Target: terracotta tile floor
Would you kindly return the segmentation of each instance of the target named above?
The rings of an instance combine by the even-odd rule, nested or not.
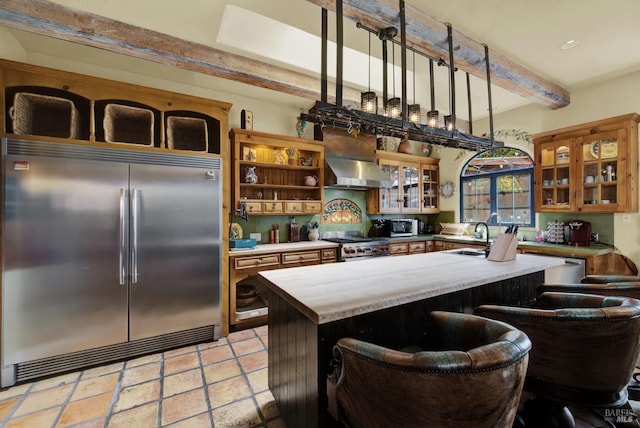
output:
[[[13,428],[80,427],[84,428],[105,427],[147,428],[152,427],[198,428],[211,427],[261,427],[278,428],[283,427],[276,404],[267,384],[267,326],[232,333],[227,337],[214,342],[191,346],[135,359],[45,379],[0,390],[0,427]]]

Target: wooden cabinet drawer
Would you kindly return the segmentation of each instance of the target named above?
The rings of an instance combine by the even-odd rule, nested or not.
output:
[[[301,202],[285,202],[285,212],[294,214],[297,213],[302,213],[303,211],[303,203]]]
[[[259,267],[278,265],[280,262],[280,258],[278,254],[273,254],[271,255],[249,257],[234,258],[234,265],[235,269],[249,269]]]
[[[409,245],[409,253],[422,253],[426,252],[426,242],[422,241],[423,242],[411,242],[407,245]]]
[[[285,264],[297,263],[301,263],[320,262],[320,251],[304,251],[306,252],[286,253],[282,253],[282,263]]]
[[[283,203],[281,202],[264,202],[263,206],[264,210],[264,213],[284,213],[283,207]]]
[[[401,243],[391,243],[389,247],[389,251],[391,255],[398,255],[407,254],[408,252],[408,245],[405,241]]]
[[[316,201],[312,202],[303,202],[303,209],[304,213],[320,213],[322,209],[322,203],[319,201]]]
[[[322,263],[326,263],[335,262],[337,261],[337,249],[333,248],[329,248],[331,249],[322,249],[321,251],[321,255]]]
[[[246,202],[246,211],[251,214],[255,214],[262,213],[262,203],[258,202]]]

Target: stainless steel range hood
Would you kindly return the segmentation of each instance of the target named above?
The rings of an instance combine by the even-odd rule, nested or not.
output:
[[[327,167],[325,173],[325,185],[329,187],[350,189],[357,190],[364,190],[374,188],[389,187],[391,183],[388,177],[376,163],[369,161],[355,160],[338,157],[326,156],[325,161]]]

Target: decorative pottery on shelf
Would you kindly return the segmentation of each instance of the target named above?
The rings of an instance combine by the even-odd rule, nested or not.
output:
[[[317,185],[318,181],[318,177],[315,175],[304,176],[304,183],[306,186],[310,186],[312,187]]]
[[[285,150],[288,157],[288,164],[291,165],[295,165],[296,163],[298,150],[294,148],[288,148]]]
[[[298,135],[299,138],[303,138],[305,134],[307,125],[306,121],[305,121],[299,117],[297,122],[296,125],[296,131]]]
[[[400,143],[398,146],[398,150],[397,148],[398,153],[412,154],[412,149],[411,144],[408,139],[406,135],[405,137]]]
[[[256,167],[248,167],[246,168],[245,177],[245,183],[254,184],[258,183],[258,177],[255,171]]]
[[[319,238],[319,229],[317,228],[311,228],[310,230],[309,228],[308,235],[309,241],[317,241]]]

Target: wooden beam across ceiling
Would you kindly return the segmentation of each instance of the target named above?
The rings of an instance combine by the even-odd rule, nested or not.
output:
[[[1,0],[0,5],[0,24],[12,28],[151,61],[200,73],[244,83],[312,100],[320,100],[320,78],[315,77],[196,43],[177,38],[172,36],[64,6],[44,0]],[[343,87],[343,106],[360,106],[360,90]],[[335,84],[329,83],[329,93],[335,93]],[[334,102],[335,97],[329,96],[329,101]]]
[[[0,24],[7,27],[51,37],[209,75],[253,85],[312,100],[320,100],[320,79],[315,77],[161,33],[64,6],[45,0],[3,0],[0,4]],[[491,52],[492,83],[544,106],[556,109],[569,104],[569,92],[495,52]],[[407,44],[435,58],[446,57],[448,51],[446,26],[407,4]],[[369,28],[399,27],[399,13],[397,0],[344,0],[344,17],[364,23]],[[453,30],[456,43],[456,67],[484,80],[486,76],[484,61],[484,46]],[[360,90],[343,86],[343,106],[359,107],[360,102]],[[335,9],[335,0],[306,0],[329,10]],[[334,102],[335,85],[329,83],[329,102]]]
[[[555,109],[567,106],[570,102],[570,95],[567,90],[535,73],[495,51],[490,51],[491,83],[508,91],[522,96],[544,106]],[[405,8],[407,45],[435,59],[440,58],[448,59],[447,25],[425,13],[407,4]],[[343,16],[373,29],[392,27],[400,28],[399,0],[343,0]],[[486,71],[484,45],[453,29],[453,34],[455,57],[455,66],[464,71],[486,81]],[[335,0],[306,0],[328,10],[335,11]]]

